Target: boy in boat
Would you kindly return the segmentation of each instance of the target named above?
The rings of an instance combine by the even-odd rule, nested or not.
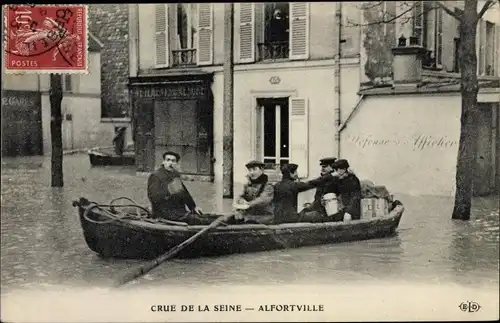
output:
[[[163,218],[168,220],[192,223],[196,223],[196,217],[193,213],[201,214],[201,209],[197,207],[192,197],[184,185],[180,177],[180,173],[177,169],[177,164],[181,157],[176,152],[168,151],[163,154],[163,165],[150,175],[148,179],[147,195],[152,207],[153,216]]]
[[[261,162],[253,160],[249,162],[245,165],[248,171],[248,181],[244,186],[243,192],[236,200],[237,204],[246,206],[246,209],[238,210],[235,216],[235,220],[245,220],[245,222],[254,222],[264,224],[271,224],[273,221],[273,204],[272,204],[274,193],[273,186],[268,181],[268,176],[263,172],[264,164]]]
[[[339,201],[339,206],[340,210],[338,214],[338,217],[343,219],[345,214],[350,214],[352,220],[359,220],[361,217],[361,186],[360,181],[356,175],[350,170],[349,162],[345,159],[338,159],[334,166],[338,175],[338,182],[336,194],[337,194]]]

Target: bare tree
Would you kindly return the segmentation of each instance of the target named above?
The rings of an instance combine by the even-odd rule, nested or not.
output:
[[[346,25],[366,27],[372,27],[364,40],[364,44],[367,51],[368,60],[365,66],[365,73],[372,80],[388,77],[392,75],[391,66],[392,56],[390,48],[394,47],[396,39],[395,34],[388,34],[382,31],[384,25],[398,23],[402,24],[407,23],[419,16],[427,13],[432,10],[440,9],[457,20],[459,27],[459,65],[461,76],[460,82],[461,100],[461,127],[456,169],[456,187],[455,200],[452,219],[469,220],[472,200],[474,168],[477,156],[478,112],[477,96],[479,87],[477,73],[476,36],[476,28],[479,21],[486,11],[499,1],[487,0],[478,13],[478,0],[465,0],[463,10],[451,10],[447,5],[437,1],[425,1],[426,7],[417,9],[417,5],[421,6],[420,1],[402,1],[398,3],[399,9],[397,15],[395,9],[392,13],[384,10],[382,6],[388,6],[389,2],[380,1],[363,3],[361,7],[366,23],[358,24],[348,20]],[[370,62],[370,51],[375,51],[378,55],[374,62]]]
[[[61,104],[63,96],[62,85],[62,78],[61,74],[50,74],[50,89],[51,119],[51,144],[52,148],[51,161],[51,187],[64,187],[63,174],[63,158],[62,135],[62,117]]]

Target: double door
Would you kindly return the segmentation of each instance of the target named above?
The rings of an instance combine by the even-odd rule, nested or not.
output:
[[[162,163],[162,154],[169,150],[177,152],[181,157],[180,165],[182,172],[186,174],[205,175],[212,175],[212,110],[204,101],[192,100],[157,100],[154,107],[155,123],[155,161],[157,166]]]

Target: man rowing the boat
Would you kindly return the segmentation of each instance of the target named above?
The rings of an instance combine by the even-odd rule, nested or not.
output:
[[[176,152],[168,151],[163,154],[163,165],[150,175],[148,179],[148,183],[147,194],[151,204],[153,216],[169,220],[183,222],[197,222],[194,213],[201,215],[201,209],[197,207],[191,195],[182,181],[177,166],[180,157]]]

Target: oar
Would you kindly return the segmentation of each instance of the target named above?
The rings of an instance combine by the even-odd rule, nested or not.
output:
[[[172,248],[167,252],[163,254],[155,259],[146,263],[147,264],[142,265],[136,269],[131,271],[120,278],[114,285],[116,287],[123,285],[145,274],[165,261],[171,258],[183,249],[189,245],[197,239],[223,223],[225,221],[234,215],[232,214],[226,214],[219,217],[215,220],[208,226],[186,240],[180,244]]]

